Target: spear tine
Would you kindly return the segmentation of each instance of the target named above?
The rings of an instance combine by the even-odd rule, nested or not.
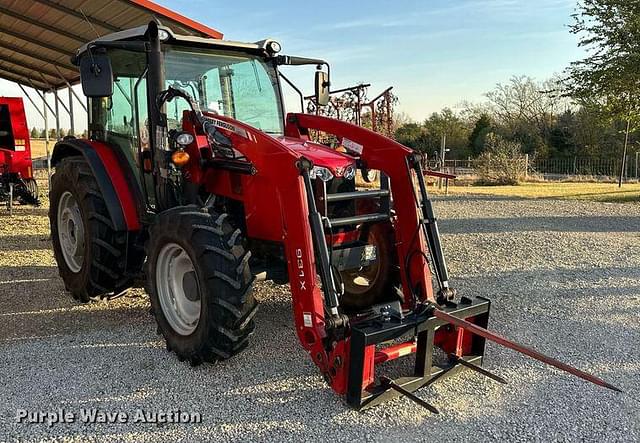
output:
[[[595,384],[612,390],[618,392],[623,392],[622,390],[597,377],[575,368],[526,346],[516,343],[498,334],[485,329],[467,321],[451,315],[439,309],[434,309],[434,316],[449,323],[462,328],[467,331],[528,356],[564,371]]]

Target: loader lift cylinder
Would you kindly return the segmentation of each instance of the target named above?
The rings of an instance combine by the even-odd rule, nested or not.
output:
[[[339,318],[339,302],[338,293],[332,271],[328,249],[325,238],[322,217],[317,208],[313,192],[313,187],[309,173],[310,167],[310,162],[303,158],[300,162],[300,168],[304,183],[309,210],[309,219],[316,256],[319,261],[319,271],[323,289],[326,307],[332,317]]]
[[[423,172],[418,158],[415,156],[408,159],[410,168],[414,170],[417,176],[418,185],[420,190],[420,199],[419,204],[421,211],[422,224],[425,228],[431,254],[436,274],[440,287],[440,294],[449,299],[453,294],[449,288],[449,277],[448,270],[444,253],[440,239],[440,234],[432,202],[429,198]]]

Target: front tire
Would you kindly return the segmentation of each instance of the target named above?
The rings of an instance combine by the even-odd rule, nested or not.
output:
[[[128,254],[128,237],[126,232],[115,231],[103,197],[89,164],[81,157],[66,157],[59,162],[51,180],[50,208],[49,215],[53,248],[59,271],[66,288],[77,301],[89,302],[91,298],[121,293],[132,285],[132,277],[128,271],[127,258],[133,268],[139,267],[143,258]]]
[[[253,319],[258,307],[252,291],[253,278],[248,265],[250,254],[244,250],[241,232],[231,226],[226,215],[206,211],[195,206],[173,208],[161,214],[151,229],[147,252],[146,279],[153,312],[160,332],[165,338],[168,350],[174,351],[180,360],[188,360],[192,365],[230,358],[244,349],[255,327]]]

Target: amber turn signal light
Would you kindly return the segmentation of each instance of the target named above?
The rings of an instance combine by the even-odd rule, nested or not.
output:
[[[188,153],[183,151],[175,151],[172,155],[171,159],[174,164],[178,167],[182,167],[186,165],[189,161],[190,157]]]

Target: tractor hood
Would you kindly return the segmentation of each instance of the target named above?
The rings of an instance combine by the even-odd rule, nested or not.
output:
[[[278,142],[287,148],[306,158],[312,162],[315,167],[324,168],[330,171],[334,177],[351,179],[355,177],[356,169],[356,162],[354,158],[323,145],[302,139],[283,136],[273,137]],[[243,138],[252,139],[249,133],[258,130],[245,124],[224,116],[205,112],[204,117],[214,123],[217,128],[221,129],[226,133],[233,133]]]
[[[295,138],[285,137],[278,137],[277,140],[282,144],[298,153],[313,162],[314,166],[328,168],[335,177],[344,177],[346,172],[348,176],[355,171],[356,166],[354,158],[346,155],[320,144]]]

